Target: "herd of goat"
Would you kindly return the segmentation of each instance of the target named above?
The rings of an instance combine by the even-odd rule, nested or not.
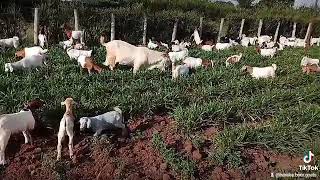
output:
[[[162,42],[158,43],[150,40],[146,47],[142,46],[135,46],[124,41],[118,40],[113,40],[105,43],[106,37],[101,35],[100,42],[106,49],[106,59],[103,65],[109,67],[112,71],[117,64],[125,65],[133,67],[133,73],[137,73],[140,68],[145,67],[150,70],[157,68],[163,71],[171,65],[173,79],[189,74],[191,69],[195,69],[199,67],[212,68],[215,63],[211,60],[206,60],[188,55],[188,49],[192,44],[189,42],[180,42],[177,40],[168,44]],[[35,124],[40,123],[37,113],[37,110],[42,108],[46,103],[40,99],[36,99],[29,102],[25,103],[24,108],[18,113],[0,115],[0,164],[6,164],[5,155],[5,150],[11,134],[22,132],[25,138],[25,143],[32,143],[32,138],[29,131],[35,129]],[[291,46],[296,47],[305,47],[305,43],[304,39],[280,37],[279,42],[273,42],[271,37],[266,35],[258,37],[247,37],[244,35],[238,40],[227,39],[215,44],[211,42],[202,42],[196,29],[193,34],[195,45],[205,51],[224,50],[239,45],[247,47],[251,45],[257,47],[257,51],[261,56],[272,57],[279,51]],[[103,68],[96,64],[92,56],[92,50],[88,50],[83,40],[83,31],[70,31],[67,33],[68,40],[59,43],[66,51],[70,59],[75,59],[81,67],[88,70],[89,74],[95,71],[99,73],[103,71]],[[48,50],[43,49],[46,43],[46,38],[44,34],[39,34],[39,46],[30,47],[26,47],[16,52],[15,56],[22,59],[16,62],[10,63],[5,63],[5,72],[12,72],[19,69],[28,70],[41,67],[46,62]],[[92,117],[84,117],[80,118],[80,130],[90,129],[95,132],[95,136],[100,135],[103,130],[116,127],[122,129],[123,133],[127,131],[121,110],[116,106],[114,110],[98,116]],[[61,157],[62,142],[66,133],[69,138],[69,152],[70,158],[74,158],[73,149],[73,131],[75,117],[73,111],[74,106],[77,104],[72,98],[68,98],[60,104],[65,106],[66,110],[60,122],[58,135],[57,156],[58,161]],[[272,64],[271,66],[265,67],[252,67],[247,65],[242,67],[241,71],[249,73],[254,79],[276,77],[277,64]],[[305,74],[320,72],[319,63],[319,59],[314,59],[307,57],[302,57],[301,66]],[[1,49],[13,47],[17,49],[19,46],[19,37],[12,37],[14,38],[0,39],[0,45]],[[230,66],[239,62],[244,54],[239,54],[228,57],[225,62],[226,66]],[[312,38],[311,43],[318,46],[320,45],[320,38]],[[162,52],[154,49],[166,49]],[[182,64],[177,65],[178,62],[182,62]]]

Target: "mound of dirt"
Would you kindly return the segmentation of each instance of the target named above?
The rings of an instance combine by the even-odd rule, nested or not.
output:
[[[6,156],[10,161],[8,166],[0,170],[0,179],[22,179],[26,180],[43,179],[49,180],[54,179],[73,179],[77,180],[106,179],[177,179],[181,178],[179,173],[172,170],[169,164],[167,164],[160,153],[152,146],[152,137],[155,132],[159,133],[164,139],[167,146],[174,149],[184,156],[188,156],[196,162],[198,171],[195,176],[201,179],[258,179],[262,177],[270,177],[271,172],[279,170],[297,170],[298,165],[302,163],[302,159],[292,157],[288,155],[280,155],[267,151],[259,149],[243,149],[243,156],[247,159],[246,170],[238,169],[231,169],[224,166],[214,166],[208,157],[208,150],[212,144],[206,143],[201,147],[196,147],[192,141],[186,139],[178,130],[174,121],[166,116],[155,116],[149,119],[138,118],[128,125],[131,137],[129,138],[124,138],[116,134],[110,136],[104,135],[98,138],[94,138],[91,134],[76,134],[74,142],[75,159],[70,160],[68,156],[67,136],[63,146],[63,154],[62,161],[56,162],[56,153],[57,137],[53,135],[43,137],[39,136],[34,136],[34,145],[23,144],[24,142],[23,136],[19,134],[12,136],[7,147]],[[203,131],[202,137],[206,142],[219,132],[214,127]]]

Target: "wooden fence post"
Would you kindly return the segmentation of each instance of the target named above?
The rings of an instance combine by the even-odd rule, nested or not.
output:
[[[263,24],[263,20],[261,19],[260,18],[258,30],[257,37],[260,37]]]
[[[310,27],[312,27],[312,23],[311,21],[308,25],[308,28],[304,39],[306,43],[307,38],[310,36],[311,36],[311,32],[312,28]]]
[[[220,41],[220,39],[222,35],[223,26],[224,22],[224,18],[221,18],[221,20],[219,30],[217,42],[219,43]]]
[[[274,43],[278,42],[277,41],[278,36],[279,32],[279,27],[280,29],[281,22],[278,22],[277,28],[275,32],[274,39]]]
[[[200,21],[199,30],[199,35],[201,39],[202,36],[203,22],[203,17],[200,17]]]
[[[77,9],[74,9],[74,13],[75,23],[75,31],[78,31],[79,29],[79,22],[78,17],[79,19],[78,14],[78,13]]]
[[[146,45],[147,43],[147,17],[148,16],[144,15],[143,28],[143,45]]]
[[[244,26],[245,20],[246,19],[242,19],[241,24],[240,30],[239,33],[239,38],[243,37],[242,36]]]
[[[39,12],[38,10],[40,9],[36,8],[35,7],[34,18],[34,45],[37,45],[38,43],[38,34],[39,28],[38,30],[39,20]]]
[[[113,13],[111,15],[111,32],[110,41],[115,40],[115,17]]]
[[[295,38],[296,36],[296,29],[297,23],[295,22],[294,21],[292,33],[292,38]]]
[[[311,45],[311,36],[313,29],[313,22],[310,22],[308,26],[307,35],[306,33],[305,42],[305,52],[306,54],[309,49]]]
[[[176,19],[173,30],[171,42],[172,42],[176,40],[177,29],[178,25],[178,19]]]

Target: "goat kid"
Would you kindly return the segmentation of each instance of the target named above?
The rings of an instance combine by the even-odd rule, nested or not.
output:
[[[69,149],[69,155],[72,160],[73,156],[73,144],[74,130],[73,132],[74,122],[75,118],[73,112],[73,106],[77,104],[72,98],[65,98],[67,99],[63,102],[61,102],[61,105],[66,107],[66,110],[60,122],[59,130],[58,135],[57,156],[57,160],[59,160],[61,159],[62,141],[64,140],[65,134],[67,134],[69,138],[69,145],[68,143]]]

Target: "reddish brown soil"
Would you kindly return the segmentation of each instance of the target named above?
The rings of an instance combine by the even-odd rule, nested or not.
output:
[[[223,166],[213,166],[210,162],[207,153],[211,147],[210,141],[219,131],[214,128],[205,129],[203,133],[198,135],[206,142],[199,150],[190,140],[187,139],[179,133],[173,120],[167,117],[156,116],[149,119],[137,119],[128,125],[131,133],[131,137],[126,139],[113,134],[111,138],[105,135],[98,138],[93,138],[91,134],[77,134],[75,138],[75,153],[76,157],[73,161],[69,159],[68,154],[67,137],[63,146],[63,160],[56,163],[56,150],[57,140],[55,135],[43,137],[33,135],[35,139],[34,146],[24,144],[23,136],[19,134],[12,136],[9,142],[6,152],[6,157],[10,160],[9,165],[0,170],[0,179],[16,179],[31,180],[44,179],[48,180],[55,179],[65,179],[84,180],[99,179],[103,180],[108,179],[181,179],[179,173],[171,169],[169,164],[167,164],[161,155],[152,145],[152,135],[156,132],[160,133],[168,146],[174,149],[184,155],[188,156],[196,162],[198,171],[195,175],[196,178],[203,179],[270,179],[270,172],[291,171],[297,171],[299,164],[303,164],[302,158],[296,158],[285,155],[280,155],[267,151],[259,149],[246,149],[242,151],[246,159],[246,167],[242,169],[234,169]]]

